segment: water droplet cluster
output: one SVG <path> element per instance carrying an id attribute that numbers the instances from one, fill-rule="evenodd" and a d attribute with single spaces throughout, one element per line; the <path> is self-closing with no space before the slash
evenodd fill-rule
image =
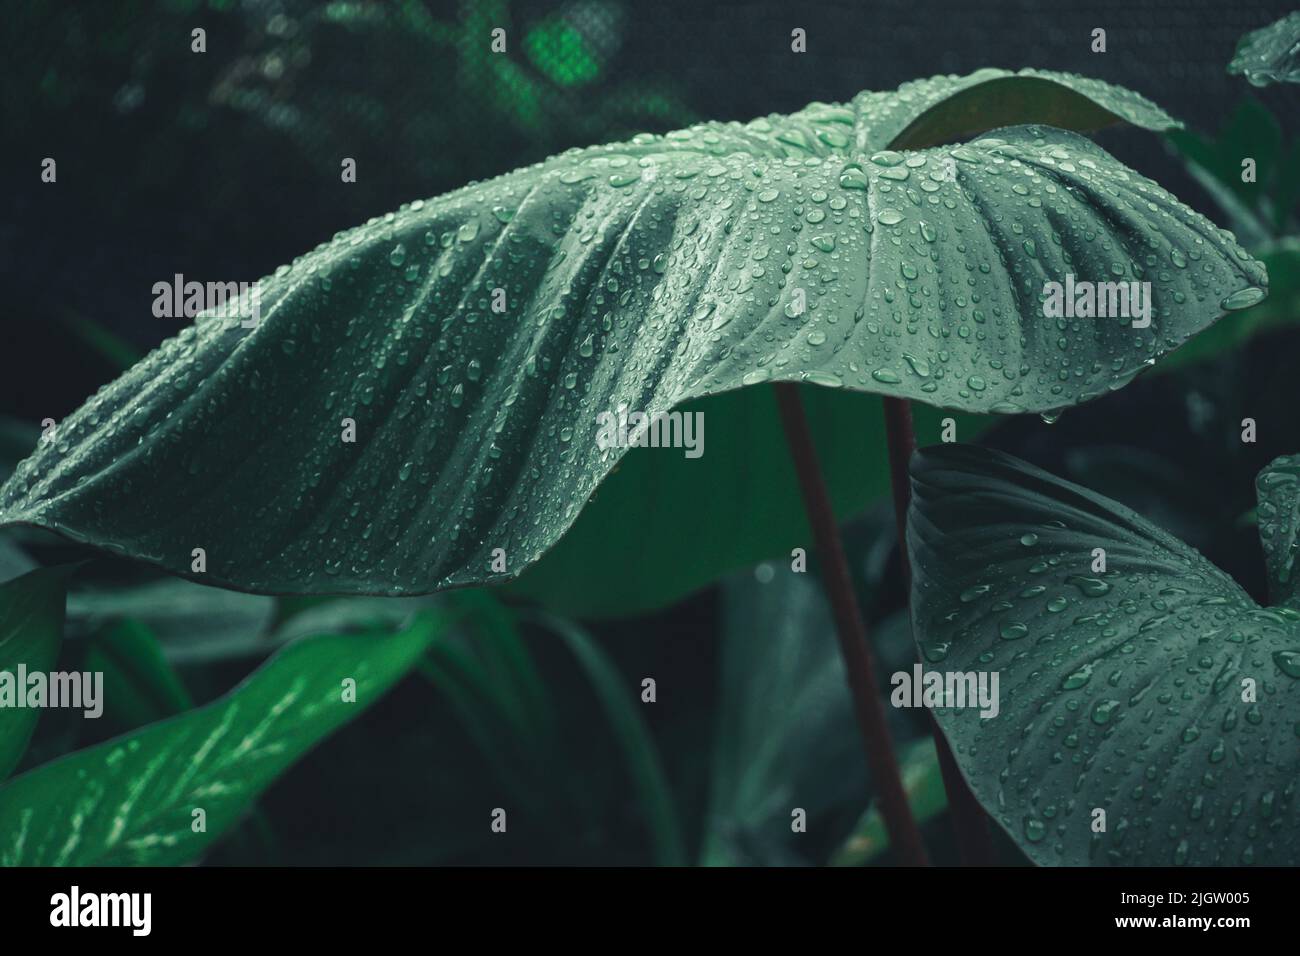
<path id="1" fill-rule="evenodd" d="M 28 522 L 186 574 L 192 546 L 207 550 L 206 582 L 275 593 L 414 593 L 489 580 L 492 549 L 505 548 L 514 575 L 555 544 L 625 450 L 597 447 L 597 416 L 622 406 L 654 414 L 700 397 L 770 381 L 794 381 L 919 399 L 943 407 L 1014 413 L 1049 411 L 1107 393 L 1264 285 L 1264 269 L 1223 232 L 1080 136 L 1046 127 L 1017 126 L 956 146 L 901 151 L 888 146 L 913 120 L 957 90 L 1027 75 L 992 71 L 965 78 L 937 77 L 841 105 L 815 104 L 793 116 L 713 124 L 582 150 L 376 218 L 282 267 L 261 284 L 261 325 L 251 331 L 206 315 L 85 403 L 0 489 L 0 522 Z M 1145 330 L 1114 320 L 1043 318 L 1043 284 L 1069 272 L 1082 279 L 1151 282 L 1153 321 Z M 1165 122 L 1155 109 L 1102 84 L 1092 91 L 1114 112 L 1153 126 Z M 338 440 L 342 420 L 355 421 L 356 442 Z M 1053 77 L 1074 89 L 1094 89 L 1078 78 Z"/>

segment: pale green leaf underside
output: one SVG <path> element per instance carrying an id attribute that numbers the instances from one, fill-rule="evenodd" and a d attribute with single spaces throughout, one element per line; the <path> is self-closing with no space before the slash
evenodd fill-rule
<path id="1" fill-rule="evenodd" d="M 171 664 L 188 664 L 208 660 L 210 655 L 265 654 L 278 646 L 269 640 L 268 630 L 276 613 L 276 602 L 271 598 L 216 589 L 173 578 L 165 578 L 136 586 L 73 590 L 66 598 L 70 637 L 75 632 L 85 635 L 119 621 L 129 620 L 148 628 L 156 636 Z M 313 633 L 331 630 L 327 627 Z"/>
<path id="2" fill-rule="evenodd" d="M 1300 613 L 1286 607 L 1260 608 L 1238 585 L 1193 550 L 1120 505 L 1000 453 L 958 445 L 928 448 L 915 459 L 908 541 L 914 574 L 912 624 L 928 670 L 999 673 L 1000 714 L 983 720 L 976 709 L 943 708 L 935 714 L 980 802 L 1036 863 L 1073 865 L 1219 865 L 1300 864 Z M 1094 809 L 1106 810 L 1106 831 L 1093 833 Z M 1106 572 L 1092 572 L 1097 547 L 1105 550 Z M 1255 700 L 1242 700 L 1250 678 Z"/>
<path id="3" fill-rule="evenodd" d="M 780 421 L 773 388 L 745 388 L 685 404 L 682 409 L 701 412 L 707 424 L 707 453 L 694 461 L 673 450 L 633 449 L 606 478 L 558 543 L 507 588 L 516 595 L 534 600 L 569 616 L 617 617 L 638 614 L 672 603 L 730 571 L 748 568 L 761 561 L 789 556 L 792 547 L 806 547 L 811 537 L 796 476 Z M 836 516 L 853 516 L 890 492 L 883 399 L 874 394 L 806 385 L 799 390 Z M 917 403 L 912 412 L 918 443 L 938 442 L 945 418 L 952 416 L 959 436 L 971 441 L 997 419 L 993 416 L 949 412 Z"/>
<path id="4" fill-rule="evenodd" d="M 0 866 L 176 865 L 192 861 L 225 832 L 276 777 L 314 745 L 375 701 L 417 661 L 442 621 L 427 615 L 400 632 L 314 637 L 290 645 L 229 694 L 208 705 L 38 767 L 0 787 Z M 356 680 L 355 702 L 344 701 L 344 679 Z M 195 809 L 206 811 L 206 832 L 194 832 Z"/>
<path id="5" fill-rule="evenodd" d="M 226 319 L 202 318 L 93 398 L 0 489 L 0 523 L 31 523 L 189 575 L 194 547 L 206 551 L 205 583 L 276 593 L 412 593 L 515 576 L 557 541 L 627 449 L 597 447 L 598 415 L 621 408 L 655 414 L 704 396 L 786 379 L 902 397 L 970 411 L 1039 411 L 1077 403 L 1113 390 L 1241 300 L 1261 297 L 1265 271 L 1226 234 L 1080 136 L 1049 128 L 1017 127 L 969 144 L 906 152 L 859 153 L 860 116 L 871 115 L 885 130 L 907 125 L 938 96 L 923 82 L 906 107 L 811 108 L 788 120 L 712 126 L 581 151 L 379 218 L 296 261 L 263 284 L 261 324 L 251 332 Z M 1086 280 L 1151 282 L 1152 326 L 1133 330 L 1124 319 L 1044 319 L 1043 284 L 1069 274 Z M 341 441 L 342 420 L 356 421 L 357 442 Z M 490 567 L 497 548 L 506 554 L 505 574 Z M 492 310 L 495 289 L 505 290 L 506 312 Z"/>
<path id="6" fill-rule="evenodd" d="M 967 137 L 1000 126 L 1038 124 L 1079 131 L 1095 130 L 1120 121 L 1156 132 L 1177 129 L 1183 125 L 1144 97 L 1132 91 L 1091 78 L 1061 72 L 1026 69 L 1017 71 L 989 68 L 964 76 L 940 75 L 903 84 L 897 91 L 861 93 L 849 104 L 855 114 L 856 143 L 861 151 L 926 147 Z M 816 114 L 816 104 L 801 114 Z"/>
<path id="7" fill-rule="evenodd" d="M 1244 75 L 1251 84 L 1261 87 L 1277 82 L 1300 82 L 1300 11 L 1292 13 L 1272 24 L 1246 34 L 1240 41 L 1236 52 L 1228 67 L 1228 73 L 1236 75 Z"/>

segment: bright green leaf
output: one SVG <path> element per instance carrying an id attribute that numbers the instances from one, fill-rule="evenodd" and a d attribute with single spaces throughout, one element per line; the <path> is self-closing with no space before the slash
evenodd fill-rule
<path id="1" fill-rule="evenodd" d="M 329 635 L 306 639 L 290 645 L 224 697 L 208 705 L 97 746 L 77 752 L 19 776 L 0 790 L 0 865 L 175 865 L 196 859 L 235 822 L 262 791 L 308 749 L 377 700 L 419 659 L 442 624 L 440 617 L 429 615 L 416 619 L 406 630 L 391 634 Z M 355 679 L 355 703 L 344 700 L 344 680 Z M 195 832 L 197 809 L 206 811 L 206 832 Z"/>
<path id="2" fill-rule="evenodd" d="M 523 38 L 523 50 L 536 67 L 552 81 L 564 87 L 585 85 L 599 78 L 602 67 L 600 57 L 580 32 L 562 18 L 555 17 L 544 20 L 533 27 Z"/>

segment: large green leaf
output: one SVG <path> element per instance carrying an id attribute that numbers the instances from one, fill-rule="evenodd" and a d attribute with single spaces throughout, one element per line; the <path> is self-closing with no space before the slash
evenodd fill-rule
<path id="1" fill-rule="evenodd" d="M 397 633 L 319 636 L 291 644 L 229 694 L 211 704 L 60 759 L 19 776 L 0 789 L 0 865 L 65 865 L 178 864 L 193 860 L 233 824 L 256 797 L 304 752 L 375 701 L 418 660 L 441 625 L 441 617 L 428 613 Z M 197 808 L 206 811 L 206 830 L 195 833 Z M 345 699 L 344 680 L 355 679 L 355 701 Z"/>
<path id="2" fill-rule="evenodd" d="M 762 382 L 786 381 L 905 397 L 970 411 L 1042 412 L 1113 391 L 1232 306 L 1263 296 L 1264 270 L 1227 235 L 1085 139 L 1053 128 L 1017 127 L 971 143 L 909 152 L 877 151 L 970 82 L 942 80 L 742 125 L 716 124 L 579 151 L 372 221 L 281 269 L 261 287 L 261 323 L 254 329 L 206 315 L 91 399 L 0 488 L 0 523 L 32 523 L 208 583 L 261 592 L 406 594 L 513 577 L 555 545 L 627 449 L 600 447 L 598 415 L 623 409 L 656 413 Z M 1151 282 L 1152 325 L 1136 330 L 1125 320 L 1044 319 L 1043 285 L 1070 273 L 1080 280 Z M 1099 83 L 993 74 L 988 83 L 1030 83 L 1038 103 L 1048 82 L 1068 98 L 1093 97 L 1101 111 L 1163 127 L 1168 118 Z M 689 542 L 707 555 L 665 587 L 646 581 L 656 597 L 702 583 L 741 557 L 739 547 Z M 650 510 L 676 535 L 704 516 L 687 495 Z M 586 562 L 638 548 L 643 511 L 619 515 L 609 549 Z M 737 454 L 714 485 L 752 500 L 749 459 Z M 721 541 L 755 514 L 733 510 L 700 537 Z M 733 423 L 711 419 L 704 438 L 716 441 Z M 681 458 L 683 449 L 642 449 L 644 458 Z M 192 549 L 206 550 L 206 572 L 191 573 Z M 759 540 L 768 555 L 789 545 L 773 535 Z M 356 442 L 342 441 L 342 419 L 356 420 Z M 492 568 L 497 548 L 505 551 L 506 571 Z M 968 109 L 951 117 L 960 132 Z"/>
<path id="3" fill-rule="evenodd" d="M 1261 529 L 1279 607 L 1261 608 L 1232 580 L 1192 549 L 1123 506 L 998 452 L 957 445 L 928 448 L 912 462 L 914 498 L 907 532 L 914 573 L 912 600 L 914 633 L 932 670 L 998 673 L 1001 711 L 989 720 L 970 708 L 942 708 L 935 713 L 976 796 L 1033 860 L 1043 864 L 1300 864 L 1300 619 L 1291 571 L 1295 543 L 1298 458 L 1279 459 L 1259 476 Z M 1106 811 L 1105 832 L 1093 832 L 1095 809 Z M 1098 548 L 1105 552 L 1105 573 L 1092 570 Z"/>
<path id="4" fill-rule="evenodd" d="M 1300 11 L 1296 11 L 1269 25 L 1246 34 L 1240 41 L 1234 56 L 1228 67 L 1229 74 L 1244 75 L 1251 84 L 1261 87 L 1276 82 L 1300 82 Z"/>
<path id="5" fill-rule="evenodd" d="M 25 687 L 17 687 L 19 665 L 23 665 L 28 673 L 48 673 L 55 664 L 63 635 L 64 605 L 70 570 L 67 566 L 31 571 L 0 586 L 0 673 L 6 673 L 18 692 L 25 692 Z M 15 701 L 0 705 L 0 781 L 7 777 L 22 758 L 40 713 L 40 709 L 14 706 Z"/>

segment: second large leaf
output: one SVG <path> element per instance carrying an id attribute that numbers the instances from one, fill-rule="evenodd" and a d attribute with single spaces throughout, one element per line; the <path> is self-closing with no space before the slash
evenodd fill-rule
<path id="1" fill-rule="evenodd" d="M 975 796 L 1032 860 L 1043 865 L 1296 865 L 1300 860 L 1300 804 L 1296 800 L 1300 766 L 1300 617 L 1295 569 L 1300 512 L 1300 455 L 1276 460 L 1257 477 L 1260 531 L 1274 607 L 1262 607 L 1202 555 L 1120 504 L 1010 457 L 975 446 L 939 445 L 920 452 L 911 463 L 913 495 L 907 541 L 914 574 L 911 602 L 914 635 L 932 674 L 988 678 L 1001 707 L 991 716 L 961 705 L 933 711 Z"/>
<path id="2" fill-rule="evenodd" d="M 855 153 L 853 110 L 816 106 L 788 120 L 712 126 L 581 151 L 376 219 L 283 268 L 262 284 L 258 326 L 202 316 L 66 420 L 0 491 L 0 523 L 31 523 L 213 583 L 257 591 L 410 593 L 515 576 L 556 542 L 628 449 L 600 444 L 601 413 L 666 411 L 692 399 L 779 379 L 900 396 L 971 411 L 1042 412 L 1112 391 L 1230 308 L 1262 298 L 1265 271 L 1223 231 L 1082 137 L 1047 127 L 1014 127 L 966 144 L 906 152 Z M 1069 276 L 1088 282 L 1150 282 L 1150 326 L 1135 329 L 1128 318 L 1044 318 L 1044 285 Z"/>

